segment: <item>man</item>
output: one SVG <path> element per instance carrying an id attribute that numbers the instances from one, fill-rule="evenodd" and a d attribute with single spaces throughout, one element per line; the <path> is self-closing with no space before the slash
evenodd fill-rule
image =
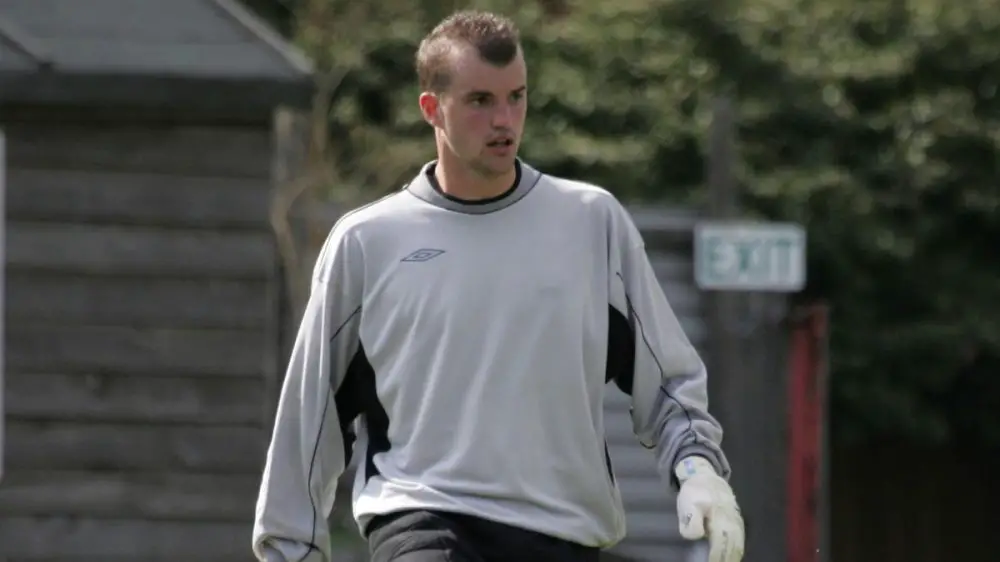
<path id="1" fill-rule="evenodd" d="M 270 562 L 328 562 L 332 555 L 326 523 L 338 479 L 355 452 L 360 463 L 353 490 L 353 511 L 375 562 L 524 562 L 597 561 L 599 549 L 617 543 L 626 533 L 623 509 L 604 438 L 603 395 L 610 380 L 631 396 L 633 425 L 640 442 L 654 451 L 667 485 L 677 486 L 681 533 L 692 540 L 708 536 L 712 562 L 738 562 L 743 555 L 743 524 L 727 479 L 730 469 L 719 445 L 722 430 L 706 410 L 706 375 L 700 358 L 683 333 L 654 276 L 639 233 L 615 197 L 595 186 L 545 175 L 516 157 L 526 114 L 527 79 L 517 31 L 509 20 L 488 13 L 460 12 L 446 19 L 421 43 L 417 57 L 421 112 L 434 131 L 438 155 L 404 189 L 346 215 L 334 226 L 317 260 L 308 302 L 288 366 L 258 502 L 252 549 L 260 560 Z"/>

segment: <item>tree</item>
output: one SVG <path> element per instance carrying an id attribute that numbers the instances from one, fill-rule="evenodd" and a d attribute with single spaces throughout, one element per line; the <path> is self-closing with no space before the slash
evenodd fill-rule
<path id="1" fill-rule="evenodd" d="M 737 99 L 740 153 L 738 175 L 746 194 L 744 205 L 754 216 L 802 222 L 809 230 L 809 286 L 803 298 L 825 298 L 833 306 L 832 367 L 836 433 L 844 438 L 903 438 L 938 444 L 961 438 L 979 445 L 1000 446 L 1000 406 L 985 391 L 996 388 L 1000 340 L 1000 260 L 992 259 L 992 246 L 1000 237 L 1000 100 L 1000 12 L 992 1 L 900 0 L 769 0 L 757 2 L 686 0 L 554 1 L 496 0 L 461 4 L 501 9 L 520 22 L 529 66 L 531 112 L 522 155 L 547 172 L 593 181 L 628 199 L 702 205 L 709 101 L 722 91 Z M 389 2 L 363 5 L 365 26 L 299 28 L 298 42 L 345 73 L 331 100 L 329 126 L 340 183 L 356 186 L 373 197 L 396 188 L 433 154 L 428 131 L 417 110 L 413 55 L 418 39 L 455 4 Z M 314 0 L 338 14 L 351 8 L 347 0 Z M 334 33 L 334 42 L 322 48 L 316 38 Z"/>
<path id="2" fill-rule="evenodd" d="M 743 182 L 751 196 L 750 207 L 763 216 L 796 220 L 808 225 L 811 240 L 810 287 L 807 295 L 827 298 L 834 306 L 832 345 L 836 426 L 841 437 L 899 437 L 937 445 L 958 439 L 996 448 L 1000 418 L 994 393 L 973 395 L 968 388 L 996 388 L 995 365 L 1000 352 L 998 261 L 991 259 L 992 241 L 1000 240 L 998 134 L 1000 66 L 1000 16 L 990 2 L 862 2 L 840 1 L 747 4 L 723 17 L 692 2 L 673 3 L 671 19 L 698 38 L 696 51 L 706 55 L 742 102 Z M 965 396 L 962 407 L 956 407 L 956 396 Z"/>

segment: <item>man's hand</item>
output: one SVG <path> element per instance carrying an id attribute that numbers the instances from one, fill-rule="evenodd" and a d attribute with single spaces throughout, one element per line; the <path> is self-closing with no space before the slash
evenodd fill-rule
<path id="1" fill-rule="evenodd" d="M 684 459 L 676 466 L 675 472 L 681 484 L 677 500 L 681 536 L 689 540 L 697 540 L 707 537 L 710 545 L 708 562 L 741 562 L 744 553 L 745 535 L 744 523 L 732 489 L 726 480 L 719 476 L 709 461 L 701 457 L 691 456 Z"/>

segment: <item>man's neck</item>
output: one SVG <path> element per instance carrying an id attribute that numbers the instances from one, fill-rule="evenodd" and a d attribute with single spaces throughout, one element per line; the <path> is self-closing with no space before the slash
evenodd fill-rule
<path id="1" fill-rule="evenodd" d="M 483 176 L 459 164 L 448 162 L 446 157 L 438 160 L 434 170 L 434 175 L 439 187 L 442 192 L 451 197 L 462 200 L 473 201 L 495 198 L 510 190 L 517 178 L 516 167 L 512 166 L 508 172 L 501 175 L 490 177 Z"/>

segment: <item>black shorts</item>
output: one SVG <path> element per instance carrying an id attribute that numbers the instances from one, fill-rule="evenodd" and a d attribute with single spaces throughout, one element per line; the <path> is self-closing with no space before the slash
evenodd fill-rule
<path id="1" fill-rule="evenodd" d="M 427 511 L 409 511 L 375 518 L 366 528 L 372 562 L 599 562 L 601 550 L 580 545 L 538 533 L 465 515 Z"/>

